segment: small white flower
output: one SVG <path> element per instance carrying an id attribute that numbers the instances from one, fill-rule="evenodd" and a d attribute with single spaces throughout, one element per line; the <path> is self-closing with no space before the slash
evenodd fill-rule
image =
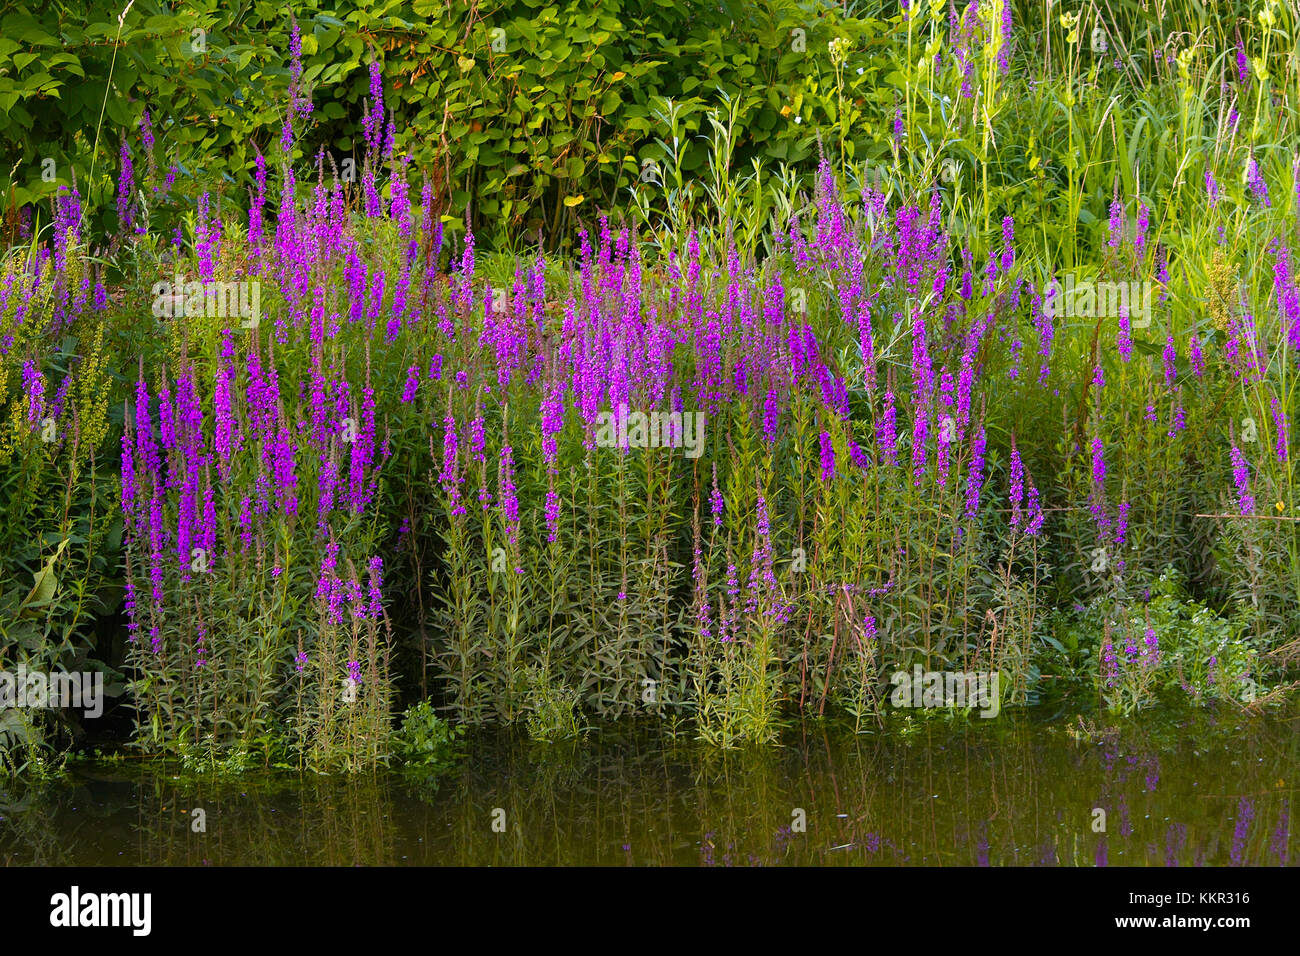
<path id="1" fill-rule="evenodd" d="M 801 123 L 801 116 L 796 116 L 794 121 L 796 125 Z"/>

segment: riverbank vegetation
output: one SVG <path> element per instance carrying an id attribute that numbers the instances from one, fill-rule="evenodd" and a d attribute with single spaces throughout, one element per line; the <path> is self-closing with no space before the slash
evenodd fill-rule
<path id="1" fill-rule="evenodd" d="M 898 716 L 890 679 L 898 671 L 997 673 L 998 705 L 1134 714 L 1169 701 L 1255 709 L 1291 693 L 1300 651 L 1300 511 L 1291 449 L 1300 343 L 1295 7 L 1277 2 L 1199 23 L 1186 12 L 990 3 L 862 10 L 790 2 L 765 15 L 672 4 L 664 63 L 637 49 L 632 16 L 611 0 L 589 12 L 517 3 L 509 16 L 394 3 L 385 23 L 304 6 L 248 47 L 249 23 L 201 26 L 203 54 L 179 52 L 195 79 L 226 64 L 248 91 L 249 109 L 219 117 L 201 85 L 168 84 L 152 73 L 185 15 L 137 10 L 77 41 L 117 57 L 98 86 L 11 49 L 73 27 L 6 19 L 0 92 L 17 145 L 0 282 L 0 668 L 103 673 L 130 747 L 195 760 L 263 752 L 271 764 L 327 770 L 450 760 L 459 727 L 515 723 L 542 740 L 573 736 L 600 719 L 653 721 L 721 747 L 773 740 L 786 720 L 834 715 L 870 731 Z M 0 710 L 0 746 L 17 755 L 85 731 L 48 711 Z M 48 126 L 88 89 L 108 116 L 78 135 Z M 212 105 L 211 133 L 188 119 Z"/>

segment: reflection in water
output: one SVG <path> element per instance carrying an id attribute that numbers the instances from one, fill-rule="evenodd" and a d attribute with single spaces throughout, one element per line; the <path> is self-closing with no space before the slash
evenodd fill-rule
<path id="1" fill-rule="evenodd" d="M 154 763 L 74 764 L 68 783 L 0 789 L 0 863 L 26 865 L 148 864 L 159 865 L 621 865 L 1285 865 L 1291 861 L 1289 807 L 1296 784 L 1297 746 L 1292 721 L 1280 717 L 1216 719 L 1203 715 L 1163 728 L 1128 727 L 1091 741 L 1076 741 L 1060 727 L 1000 720 L 997 727 L 928 721 L 908 736 L 855 735 L 827 724 L 807 724 L 788 733 L 782 747 L 724 753 L 683 742 L 666 743 L 652 732 L 600 731 L 581 741 L 547 746 L 509 735 L 477 737 L 459 767 L 428 785 L 395 773 L 361 777 L 308 777 L 250 774 L 223 781 L 172 776 Z M 196 832 L 195 808 L 203 809 L 207 832 Z"/>

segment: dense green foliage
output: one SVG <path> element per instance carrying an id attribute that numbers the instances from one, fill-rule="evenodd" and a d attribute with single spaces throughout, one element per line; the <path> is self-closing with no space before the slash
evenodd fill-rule
<path id="1" fill-rule="evenodd" d="M 311 0 L 293 5 L 302 35 L 300 94 L 315 100 L 311 115 L 295 119 L 294 159 L 307 162 L 324 148 L 336 164 L 362 162 L 359 131 L 369 63 L 376 60 L 393 80 L 388 97 L 397 149 L 437 184 L 439 203 L 457 229 L 469 210 L 480 245 L 517 250 L 537 238 L 568 248 L 577 222 L 593 223 L 596 210 L 644 210 L 699 219 L 743 214 L 752 236 L 770 197 L 743 210 L 710 208 L 719 199 L 696 183 L 710 167 L 708 110 L 731 116 L 731 175 L 765 169 L 770 178 L 805 182 L 815 166 L 817 134 L 836 142 L 836 156 L 895 174 L 933 180 L 939 159 L 951 158 L 981 186 L 985 217 L 995 189 L 1000 207 L 1042 219 L 1045 239 L 1071 257 L 1073 225 L 1095 214 L 1073 191 L 1086 166 L 1091 199 L 1108 198 L 1116 176 L 1131 195 L 1137 168 L 1149 183 L 1176 176 L 1180 166 L 1162 101 L 1179 35 L 1206 36 L 1193 65 L 1207 80 L 1241 29 L 1252 35 L 1254 11 L 1247 2 L 1151 5 L 1125 0 L 1084 15 L 1074 47 L 1058 23 L 1040 34 L 1048 6 L 1017 1 L 1014 58 L 1032 72 L 1040 55 L 1046 79 L 1067 68 L 1082 102 L 1052 82 L 990 98 L 986 125 L 936 88 L 935 60 L 949 45 L 949 5 L 933 2 L 903 31 L 894 4 L 783 0 L 759 4 L 689 0 L 479 3 L 390 0 L 363 5 Z M 168 235 L 205 190 L 246 206 L 257 154 L 275 154 L 286 114 L 291 24 L 281 3 L 137 0 L 126 13 L 100 2 L 12 4 L 0 20 L 0 160 L 11 214 L 34 203 L 48 223 L 56 188 L 78 182 L 97 233 L 109 232 L 121 137 L 135 141 L 146 108 L 159 145 L 135 161 L 148 169 L 143 203 Z M 1252 52 L 1281 74 L 1289 49 L 1277 42 Z M 888 128 L 901 107 L 908 126 L 907 149 L 894 149 Z M 1098 26 L 1111 38 L 1108 54 L 1094 52 L 1086 41 Z M 1129 132 L 1125 144 L 1100 133 L 1117 121 Z M 668 99 L 680 118 L 680 129 L 667 131 Z M 1077 120 L 1056 122 L 1078 105 Z M 170 169 L 176 184 L 160 190 Z"/>
<path id="2" fill-rule="evenodd" d="M 458 222 L 470 206 L 481 239 L 515 246 L 526 236 L 570 237 L 578 213 L 628 204 L 630 192 L 651 203 L 650 161 L 664 161 L 669 150 L 656 115 L 655 96 L 679 100 L 687 132 L 700 130 L 703 108 L 733 97 L 739 118 L 737 164 L 805 161 L 814 155 L 813 121 L 861 127 L 847 149 L 885 155 L 884 136 L 865 116 L 892 111 L 896 96 L 877 76 L 884 63 L 847 78 L 823 56 L 830 38 L 845 33 L 856 41 L 876 42 L 883 26 L 871 19 L 847 19 L 830 3 L 741 5 L 656 0 L 646 3 L 613 0 L 560 6 L 536 0 L 494 5 L 392 1 L 365 5 L 319 2 L 296 5 L 302 36 L 302 92 L 316 101 L 296 140 L 296 157 L 309 158 L 320 148 L 361 165 L 358 131 L 369 61 L 378 60 L 393 79 L 389 102 L 398 149 L 437 182 L 448 209 Z M 139 0 L 121 22 L 101 4 L 61 5 L 6 14 L 0 50 L 0 165 L 13 172 L 11 199 L 19 207 L 49 198 L 75 177 L 87 197 L 111 196 L 120 132 L 135 130 L 147 108 L 161 146 L 146 160 L 178 171 L 176 200 L 190 205 L 210 182 L 239 199 L 252 181 L 255 153 L 273 153 L 286 115 L 284 89 L 290 77 L 290 24 L 281 5 L 262 1 L 235 8 L 217 0 L 171 5 Z M 691 175 L 705 168 L 707 151 L 696 143 L 682 143 L 682 170 Z M 176 213 L 161 199 L 163 220 Z"/>

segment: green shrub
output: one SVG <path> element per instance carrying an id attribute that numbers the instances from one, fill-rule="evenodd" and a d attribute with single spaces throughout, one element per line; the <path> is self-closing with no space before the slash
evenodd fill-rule
<path id="1" fill-rule="evenodd" d="M 1071 669 L 1088 680 L 1109 711 L 1127 714 L 1155 703 L 1159 695 L 1172 694 L 1197 703 L 1208 700 L 1252 701 L 1261 693 L 1258 654 L 1246 636 L 1250 617 L 1243 608 L 1226 618 L 1189 597 L 1181 575 L 1170 566 L 1154 580 L 1140 598 L 1118 608 L 1110 597 L 1100 597 L 1071 611 L 1056 614 L 1051 643 L 1065 667 L 1057 671 L 1060 676 L 1068 676 Z"/>
<path id="2" fill-rule="evenodd" d="M 431 703 L 426 700 L 408 707 L 402 716 L 401 725 L 394 737 L 394 752 L 407 768 L 430 771 L 439 771 L 451 766 L 460 755 L 465 728 L 464 724 L 455 724 L 437 715 Z"/>

